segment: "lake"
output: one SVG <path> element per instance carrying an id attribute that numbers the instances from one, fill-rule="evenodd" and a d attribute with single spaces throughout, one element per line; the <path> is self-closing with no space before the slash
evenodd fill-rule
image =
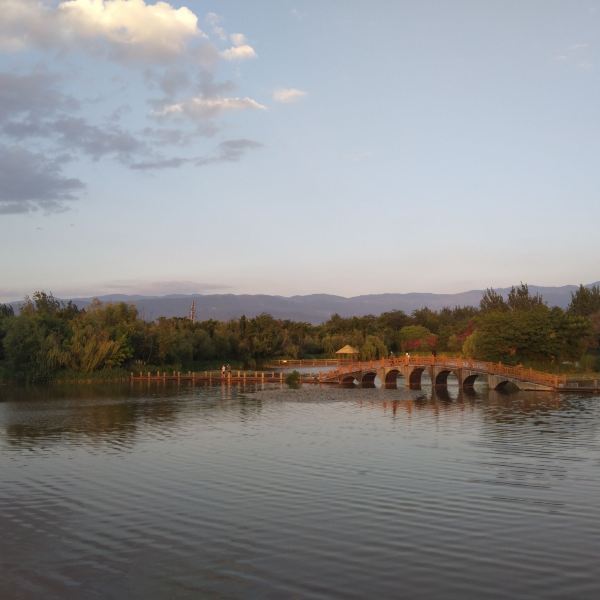
<path id="1" fill-rule="evenodd" d="M 0 599 L 234 598 L 551 598 L 595 599 L 600 598 L 600 397 L 521 392 L 509 396 L 481 389 L 470 395 L 411 390 L 318 388 L 307 386 L 297 389 L 143 385 L 66 386 L 29 390 L 0 387 Z"/>

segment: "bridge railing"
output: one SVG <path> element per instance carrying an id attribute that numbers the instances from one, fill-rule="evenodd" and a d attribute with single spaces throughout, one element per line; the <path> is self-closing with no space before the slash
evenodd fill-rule
<path id="1" fill-rule="evenodd" d="M 318 359 L 280 359 L 269 361 L 266 366 L 267 368 L 278 367 L 282 368 L 291 367 L 297 367 L 332 366 L 345 365 L 354 362 L 353 359 L 339 358 L 322 358 Z"/>

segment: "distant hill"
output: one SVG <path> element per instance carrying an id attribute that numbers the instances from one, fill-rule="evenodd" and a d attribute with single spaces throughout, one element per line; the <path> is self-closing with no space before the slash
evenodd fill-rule
<path id="1" fill-rule="evenodd" d="M 277 318 L 317 323 L 327 320 L 332 314 L 337 313 L 344 317 L 370 314 L 377 315 L 387 311 L 400 310 L 409 313 L 416 309 L 427 307 L 434 309 L 459 306 L 478 306 L 484 290 L 472 290 L 454 294 L 416 293 L 397 294 L 393 293 L 364 295 L 349 298 L 326 294 L 317 294 L 289 297 L 269 295 L 202 294 L 155 296 L 127 295 L 120 294 L 100 296 L 99 300 L 106 302 L 127 302 L 135 305 L 144 319 L 151 320 L 161 317 L 188 316 L 192 298 L 196 301 L 197 320 L 215 319 L 226 320 L 244 315 L 251 317 L 263 313 L 268 313 Z M 579 286 L 545 287 L 529 285 L 531 293 L 540 293 L 548 305 L 567 308 L 573 291 Z M 74 298 L 74 303 L 81 308 L 91 303 L 92 298 Z M 495 290 L 506 296 L 511 288 L 503 288 Z M 600 285 L 598 281 L 590 285 Z"/>

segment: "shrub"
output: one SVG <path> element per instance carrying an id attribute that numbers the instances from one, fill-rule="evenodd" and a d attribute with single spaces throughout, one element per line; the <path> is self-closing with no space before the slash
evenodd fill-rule
<path id="1" fill-rule="evenodd" d="M 286 375 L 285 381 L 287 385 L 291 388 L 296 389 L 300 387 L 300 382 L 301 378 L 300 373 L 296 370 Z"/>

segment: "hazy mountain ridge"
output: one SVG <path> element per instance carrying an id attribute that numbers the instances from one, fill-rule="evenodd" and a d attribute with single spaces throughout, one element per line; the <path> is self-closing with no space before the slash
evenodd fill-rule
<path id="1" fill-rule="evenodd" d="M 327 294 L 298 295 L 289 297 L 275 295 L 225 294 L 175 294 L 164 296 L 150 296 L 115 294 L 97 297 L 104 302 L 127 302 L 135 305 L 144 319 L 151 320 L 161 317 L 188 316 L 192 300 L 195 300 L 197 320 L 211 319 L 222 320 L 241 317 L 242 313 L 249 317 L 264 313 L 268 313 L 277 318 L 319 323 L 328 319 L 332 314 L 337 313 L 344 317 L 371 314 L 378 315 L 384 312 L 399 310 L 409 313 L 416 309 L 427 307 L 437 310 L 445 307 L 466 306 L 478 306 L 484 290 L 470 290 L 453 294 L 419 293 L 389 293 L 362 295 L 349 298 Z M 572 294 L 579 286 L 573 285 L 549 287 L 529 285 L 531 293 L 541 293 L 548 305 L 567 308 Z M 91 298 L 73 298 L 74 303 L 81 308 L 92 302 Z M 498 288 L 498 292 L 506 296 L 511 288 Z M 586 286 L 599 285 L 599 281 Z M 21 303 L 12 303 L 16 308 Z"/>

